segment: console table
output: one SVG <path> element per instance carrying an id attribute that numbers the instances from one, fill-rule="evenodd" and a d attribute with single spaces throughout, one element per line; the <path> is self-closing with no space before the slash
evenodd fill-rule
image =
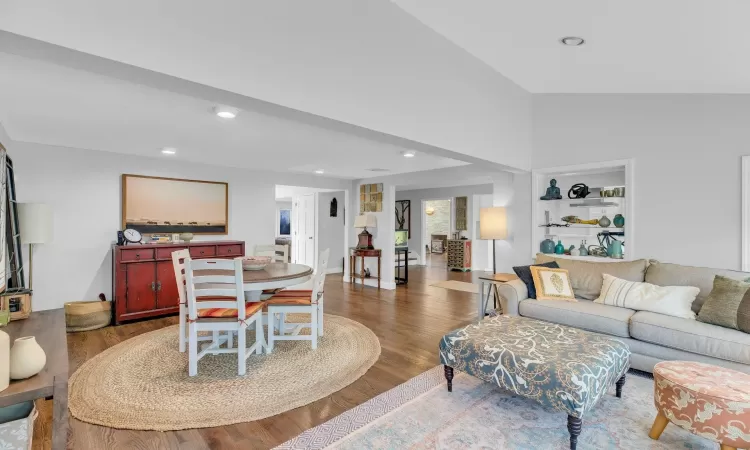
<path id="1" fill-rule="evenodd" d="M 365 284 L 364 279 L 376 279 L 378 289 L 380 289 L 381 271 L 381 259 L 382 253 L 380 249 L 362 249 L 350 248 L 350 253 L 349 257 L 350 265 L 350 283 L 355 284 L 355 279 L 361 279 L 363 288 Z M 377 258 L 377 266 L 378 272 L 376 276 L 365 277 L 365 258 L 368 257 Z M 356 272 L 356 263 L 358 257 L 361 260 L 360 271 Z"/>
<path id="2" fill-rule="evenodd" d="M 0 408 L 23 402 L 44 398 L 53 400 L 52 433 L 52 450 L 64 450 L 67 446 L 69 426 L 68 421 L 68 356 L 64 309 L 56 309 L 43 311 L 32 312 L 28 318 L 23 320 L 11 321 L 8 326 L 1 329 L 9 334 L 11 346 L 16 338 L 27 336 L 34 336 L 37 342 L 43 349 L 47 358 L 45 367 L 40 373 L 24 380 L 12 380 L 8 388 L 0 392 Z"/>
<path id="3" fill-rule="evenodd" d="M 126 321 L 169 314 L 179 313 L 179 296 L 171 256 L 172 252 L 188 248 L 192 259 L 217 258 L 229 259 L 245 256 L 245 241 L 200 241 L 187 243 L 147 244 L 113 246 L 113 308 L 115 325 Z"/>

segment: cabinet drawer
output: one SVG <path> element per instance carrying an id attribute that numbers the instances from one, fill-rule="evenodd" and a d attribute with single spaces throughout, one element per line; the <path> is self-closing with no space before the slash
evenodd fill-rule
<path id="1" fill-rule="evenodd" d="M 157 259 L 170 259 L 171 261 L 172 253 L 176 251 L 185 250 L 184 248 L 158 248 L 160 249 L 156 249 L 156 255 Z"/>
<path id="2" fill-rule="evenodd" d="M 196 246 L 194 247 L 190 247 L 190 254 L 192 258 L 201 258 L 216 257 L 216 246 Z"/>
<path id="3" fill-rule="evenodd" d="M 218 256 L 226 256 L 235 257 L 244 256 L 242 253 L 242 246 L 238 244 L 234 245 L 222 245 L 218 246 Z"/>
<path id="4" fill-rule="evenodd" d="M 154 249 L 134 249 L 132 250 L 121 250 L 121 261 L 126 262 L 138 261 L 147 260 L 154 260 Z"/>

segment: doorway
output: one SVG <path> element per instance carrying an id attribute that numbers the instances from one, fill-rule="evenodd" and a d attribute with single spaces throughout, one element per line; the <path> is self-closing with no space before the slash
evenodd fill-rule
<path id="1" fill-rule="evenodd" d="M 424 200 L 422 203 L 423 244 L 422 244 L 425 254 L 424 260 L 426 265 L 430 267 L 447 268 L 447 240 L 451 237 L 452 223 L 453 219 L 452 214 L 452 199 L 439 199 L 437 200 Z"/>

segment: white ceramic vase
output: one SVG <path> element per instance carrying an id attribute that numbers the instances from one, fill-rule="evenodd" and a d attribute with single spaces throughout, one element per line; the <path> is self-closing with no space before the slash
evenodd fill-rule
<path id="1" fill-rule="evenodd" d="M 10 378 L 15 380 L 28 378 L 40 372 L 44 367 L 46 363 L 46 355 L 44 351 L 33 336 L 17 338 L 10 352 Z"/>
<path id="2" fill-rule="evenodd" d="M 8 334 L 0 329 L 0 392 L 9 386 L 10 377 L 9 373 L 10 357 L 10 339 Z"/>

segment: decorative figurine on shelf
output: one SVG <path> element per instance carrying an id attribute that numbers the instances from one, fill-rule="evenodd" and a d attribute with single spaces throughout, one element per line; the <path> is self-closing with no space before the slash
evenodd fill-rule
<path id="1" fill-rule="evenodd" d="M 622 214 L 616 214 L 613 220 L 613 223 L 615 227 L 619 228 L 623 228 L 625 224 L 625 220 L 623 215 L 622 217 Z"/>
<path id="2" fill-rule="evenodd" d="M 540 251 L 545 254 L 550 254 L 554 253 L 555 249 L 555 242 L 548 238 L 541 242 L 540 247 Z"/>
<path id="3" fill-rule="evenodd" d="M 560 254 L 558 255 L 564 254 L 565 250 L 565 247 L 562 245 L 561 240 L 558 240 L 558 242 L 556 246 L 555 247 L 555 254 Z"/>
<path id="4" fill-rule="evenodd" d="M 605 215 L 603 215 L 601 219 L 598 222 L 599 226 L 602 227 L 606 228 L 610 226 L 611 222 L 609 218 Z"/>
<path id="5" fill-rule="evenodd" d="M 550 179 L 550 186 L 546 190 L 545 196 L 540 197 L 540 200 L 557 200 L 562 199 L 561 195 L 560 190 L 557 186 L 556 187 L 557 183 L 556 179 Z"/>
<path id="6" fill-rule="evenodd" d="M 579 255 L 582 256 L 588 256 L 588 251 L 586 247 L 586 242 L 585 240 L 581 242 L 581 245 L 579 249 Z"/>
<path id="7" fill-rule="evenodd" d="M 577 183 L 572 186 L 569 190 L 567 195 L 569 199 L 584 199 L 591 193 L 587 185 L 582 183 Z"/>

